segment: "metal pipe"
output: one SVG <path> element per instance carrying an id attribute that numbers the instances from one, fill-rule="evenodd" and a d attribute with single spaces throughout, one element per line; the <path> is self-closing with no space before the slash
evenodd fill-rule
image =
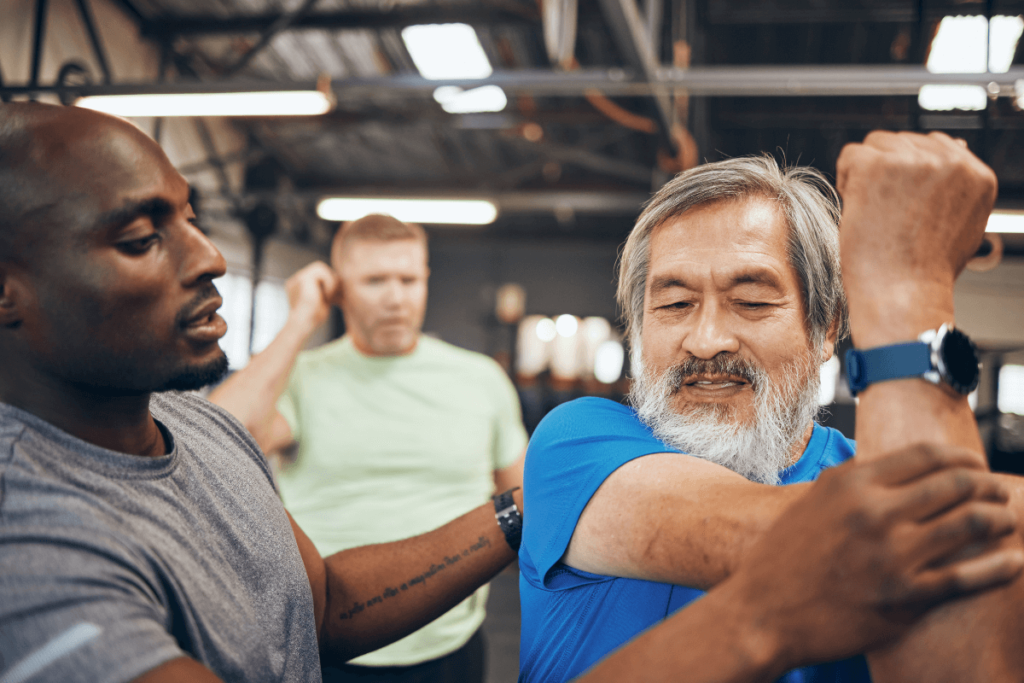
<path id="1" fill-rule="evenodd" d="M 47 14 L 47 4 L 48 0 L 36 0 L 34 26 L 33 51 L 29 86 L 36 89 L 39 85 L 39 73 L 41 65 L 42 49 L 45 36 L 45 26 Z M 33 100 L 36 93 L 30 92 L 30 96 Z"/>
<path id="2" fill-rule="evenodd" d="M 233 75 L 243 68 L 280 33 L 287 29 L 304 16 L 313 8 L 317 0 L 304 0 L 303 4 L 293 11 L 282 14 L 276 21 L 263 31 L 258 41 L 233 64 L 222 71 L 225 77 Z"/>
<path id="3" fill-rule="evenodd" d="M 1007 73 L 941 74 L 928 72 L 923 66 L 701 66 L 682 69 L 663 67 L 649 81 L 623 69 L 594 69 L 565 72 L 522 70 L 496 72 L 487 78 L 471 80 L 429 80 L 416 75 L 342 79 L 331 81 L 334 92 L 350 98 L 363 92 L 373 94 L 385 90 L 401 93 L 428 94 L 443 84 L 469 88 L 493 84 L 512 92 L 527 92 L 551 95 L 578 95 L 594 87 L 609 95 L 647 95 L 684 89 L 692 95 L 721 96 L 851 96 L 916 95 L 921 87 L 928 84 L 998 86 L 1000 96 L 1013 96 L 1015 84 L 1024 80 L 1024 66 L 1013 66 Z M 316 81 L 270 81 L 228 80 L 224 81 L 181 81 L 170 83 L 130 83 L 72 86 L 49 85 L 7 86 L 0 88 L 0 95 L 22 95 L 36 93 L 63 93 L 82 96 L 93 95 L 255 92 L 317 89 Z"/>
<path id="4" fill-rule="evenodd" d="M 77 5 L 80 18 L 90 40 L 94 54 L 100 66 L 103 76 L 104 83 L 110 84 L 112 80 L 111 72 L 101 40 L 97 32 L 88 6 L 86 0 L 76 0 Z"/>

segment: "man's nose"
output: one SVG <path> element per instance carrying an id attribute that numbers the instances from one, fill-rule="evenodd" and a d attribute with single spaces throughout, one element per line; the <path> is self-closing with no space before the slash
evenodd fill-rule
<path id="1" fill-rule="evenodd" d="M 389 279 L 386 284 L 384 292 L 384 303 L 389 306 L 396 307 L 401 305 L 404 300 L 404 294 L 402 284 L 398 279 Z"/>
<path id="2" fill-rule="evenodd" d="M 202 281 L 208 281 L 224 275 L 226 271 L 226 262 L 222 254 L 207 236 L 197 227 L 189 222 L 188 227 L 184 229 L 181 254 L 181 269 L 182 281 L 185 286 L 190 286 Z"/>
<path id="3" fill-rule="evenodd" d="M 701 303 L 692 319 L 693 326 L 683 338 L 683 350 L 697 358 L 708 360 L 723 352 L 736 353 L 739 349 L 739 340 L 732 328 L 727 311 L 715 302 Z"/>

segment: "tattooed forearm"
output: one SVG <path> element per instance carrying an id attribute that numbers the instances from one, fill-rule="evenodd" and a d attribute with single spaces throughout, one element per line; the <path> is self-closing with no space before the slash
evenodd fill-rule
<path id="1" fill-rule="evenodd" d="M 427 580 L 439 573 L 457 564 L 463 559 L 491 545 L 491 540 L 481 535 L 477 541 L 461 551 L 450 555 L 446 555 L 437 561 L 431 563 L 429 567 L 421 573 L 394 587 L 385 587 L 382 592 L 363 601 L 355 601 L 349 609 L 340 613 L 339 618 L 343 620 L 351 619 L 366 610 L 398 596 L 405 592 L 425 584 Z"/>

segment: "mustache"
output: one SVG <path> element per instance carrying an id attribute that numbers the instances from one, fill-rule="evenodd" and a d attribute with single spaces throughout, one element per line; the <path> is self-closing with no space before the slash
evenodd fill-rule
<path id="1" fill-rule="evenodd" d="M 682 386 L 700 376 L 713 375 L 728 375 L 738 377 L 750 384 L 756 390 L 764 377 L 764 372 L 761 367 L 734 354 L 719 354 L 710 359 L 704 359 L 689 357 L 679 364 L 671 367 L 665 373 L 666 380 L 673 393 L 677 392 Z"/>
<path id="2" fill-rule="evenodd" d="M 187 324 L 195 315 L 197 311 L 205 305 L 212 299 L 219 296 L 219 292 L 213 282 L 204 284 L 194 298 L 183 307 L 176 317 L 176 323 L 179 328 L 184 328 Z"/>

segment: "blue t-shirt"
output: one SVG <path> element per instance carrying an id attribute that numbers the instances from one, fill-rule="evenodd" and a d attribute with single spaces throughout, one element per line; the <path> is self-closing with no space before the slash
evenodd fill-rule
<path id="1" fill-rule="evenodd" d="M 522 622 L 519 680 L 523 683 L 552 683 L 577 677 L 614 650 L 703 594 L 703 590 L 642 580 L 598 575 L 574 569 L 559 562 L 567 549 L 578 520 L 588 501 L 610 474 L 629 461 L 652 453 L 677 452 L 656 438 L 630 408 L 605 399 L 583 398 L 557 407 L 538 426 L 529 444 L 524 482 L 525 521 L 519 557 Z M 781 473 L 782 484 L 814 481 L 824 469 L 840 464 L 854 455 L 854 443 L 835 430 L 817 425 L 801 459 Z M 848 660 L 794 670 L 781 679 L 787 683 L 821 682 L 850 683 L 870 680 L 863 656 Z"/>

